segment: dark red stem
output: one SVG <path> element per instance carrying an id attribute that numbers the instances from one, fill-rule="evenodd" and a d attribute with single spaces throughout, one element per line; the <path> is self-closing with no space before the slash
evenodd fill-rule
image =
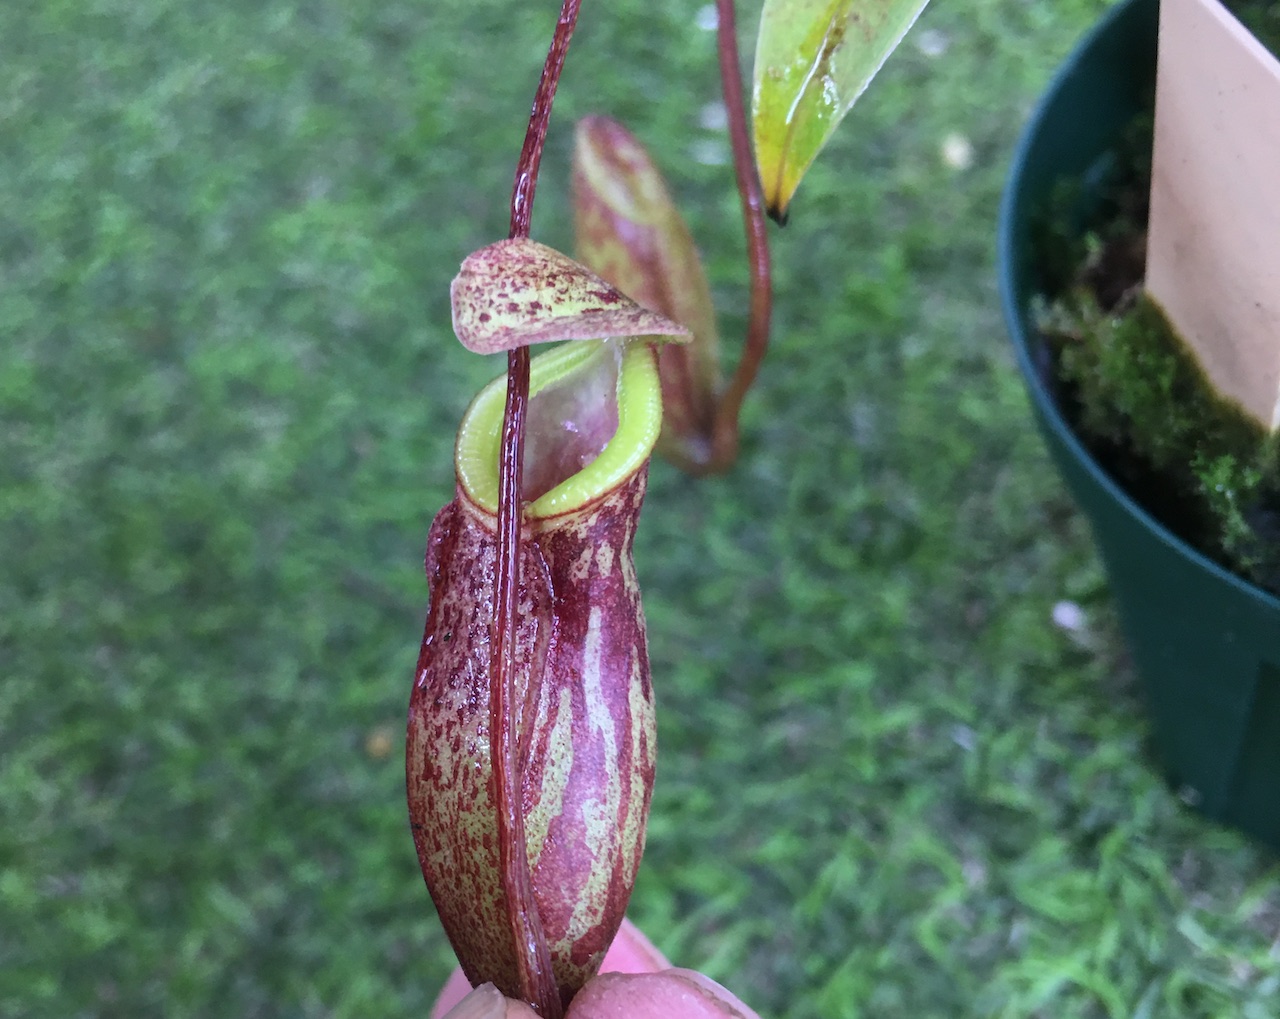
<path id="1" fill-rule="evenodd" d="M 491 763 L 498 814 L 499 860 L 511 934 L 516 953 L 522 997 L 545 1019 L 561 1019 L 563 1010 L 544 931 L 533 894 L 524 823 L 514 691 L 518 665 L 517 642 L 520 549 L 523 517 L 523 456 L 526 416 L 529 397 L 530 356 L 526 347 L 509 352 L 507 389 L 499 469 L 498 540 L 494 642 L 490 662 L 490 709 Z M 581 0 L 563 0 L 563 5 L 534 100 L 525 139 L 516 170 L 511 200 L 510 238 L 528 238 L 539 168 L 557 85 L 577 19 Z"/>
<path id="2" fill-rule="evenodd" d="M 717 0 L 719 62 L 735 169 L 747 241 L 751 286 L 747 336 L 737 369 L 717 404 L 709 472 L 727 470 L 736 457 L 738 445 L 738 420 L 744 398 L 754 381 L 768 346 L 772 300 L 771 266 L 762 194 L 749 140 L 737 42 L 734 0 Z"/>
<path id="3" fill-rule="evenodd" d="M 515 680 L 519 663 L 516 637 L 522 509 L 523 442 L 528 398 L 530 360 L 526 350 L 510 353 L 499 475 L 498 534 L 495 635 L 490 664 L 490 750 L 497 818 L 499 862 L 510 933 L 516 956 L 521 996 L 543 1017 L 558 1019 L 563 1012 L 546 939 L 534 896 L 527 852 L 519 758 L 519 734 L 516 730 Z"/>
<path id="4" fill-rule="evenodd" d="M 581 0 L 564 0 L 561 12 L 532 106 L 529 123 L 516 171 L 511 200 L 510 238 L 529 237 L 533 203 L 538 179 L 540 163 L 555 95 L 565 59 L 576 23 Z"/>

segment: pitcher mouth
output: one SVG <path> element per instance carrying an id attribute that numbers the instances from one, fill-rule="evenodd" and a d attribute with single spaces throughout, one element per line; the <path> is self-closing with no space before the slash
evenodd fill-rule
<path id="1" fill-rule="evenodd" d="M 630 477 L 649 458 L 661 430 L 662 404 L 655 356 L 649 344 L 634 339 L 571 342 L 534 356 L 530 366 L 530 397 L 524 461 L 526 518 L 545 518 L 568 512 L 601 497 Z M 498 474 L 506 384 L 505 374 L 487 385 L 473 400 L 460 425 L 455 452 L 455 467 L 460 488 L 482 511 L 498 513 Z"/>

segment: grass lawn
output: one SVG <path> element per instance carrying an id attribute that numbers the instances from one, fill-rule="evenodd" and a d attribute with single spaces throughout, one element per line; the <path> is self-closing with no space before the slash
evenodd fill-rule
<path id="1" fill-rule="evenodd" d="M 421 561 L 428 521 L 451 494 L 453 430 L 470 396 L 499 366 L 465 353 L 450 334 L 446 285 L 465 253 L 505 234 L 510 178 L 556 3 L 503 0 L 51 1 L 0 5 L 0 864 L 0 1017 L 422 1017 L 452 962 L 413 857 L 403 797 L 403 722 L 425 606 Z M 743 456 L 731 476 L 697 483 L 656 464 L 638 547 L 659 703 L 660 765 L 648 850 L 631 914 L 670 956 L 724 981 L 768 1017 L 1273 1017 L 1280 1008 L 1280 870 L 1272 856 L 1190 814 L 1151 770 L 1146 723 L 1089 535 L 1047 462 L 1002 333 L 993 270 L 995 208 L 1015 134 L 1054 66 L 1106 4 L 1100 0 L 936 0 L 813 169 L 777 242 L 776 344 L 745 414 Z M 562 86 L 534 222 L 536 238 L 567 248 L 566 157 L 572 118 L 597 109 L 624 118 L 664 164 L 707 258 L 730 352 L 744 325 L 743 243 L 715 108 L 714 42 L 693 1 L 586 3 Z M 1085 613 L 1081 631 L 1054 626 L 1053 607 L 1069 600 Z"/>

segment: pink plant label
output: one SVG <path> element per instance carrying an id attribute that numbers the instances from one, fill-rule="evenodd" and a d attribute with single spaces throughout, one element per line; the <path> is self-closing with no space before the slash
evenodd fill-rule
<path id="1" fill-rule="evenodd" d="M 1212 383 L 1271 431 L 1280 425 L 1280 62 L 1216 0 L 1161 0 L 1159 58 L 1146 287 L 1193 350 Z"/>

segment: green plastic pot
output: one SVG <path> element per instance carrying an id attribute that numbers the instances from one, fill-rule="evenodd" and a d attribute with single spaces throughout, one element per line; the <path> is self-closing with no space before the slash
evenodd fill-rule
<path id="1" fill-rule="evenodd" d="M 1111 9 L 1062 67 L 1033 115 L 1017 149 L 999 216 L 998 254 L 1003 312 L 1041 431 L 1066 484 L 1091 523 L 1151 715 L 1157 752 L 1171 785 L 1203 813 L 1280 849 L 1280 600 L 1224 570 L 1175 537 L 1122 490 L 1083 446 L 1057 406 L 1047 353 L 1032 321 L 1030 305 L 1040 283 L 1030 241 L 1031 221 L 1063 178 L 1083 181 L 1085 192 L 1111 161 L 1121 133 L 1151 94 L 1155 73 L 1158 0 L 1130 0 Z"/>

